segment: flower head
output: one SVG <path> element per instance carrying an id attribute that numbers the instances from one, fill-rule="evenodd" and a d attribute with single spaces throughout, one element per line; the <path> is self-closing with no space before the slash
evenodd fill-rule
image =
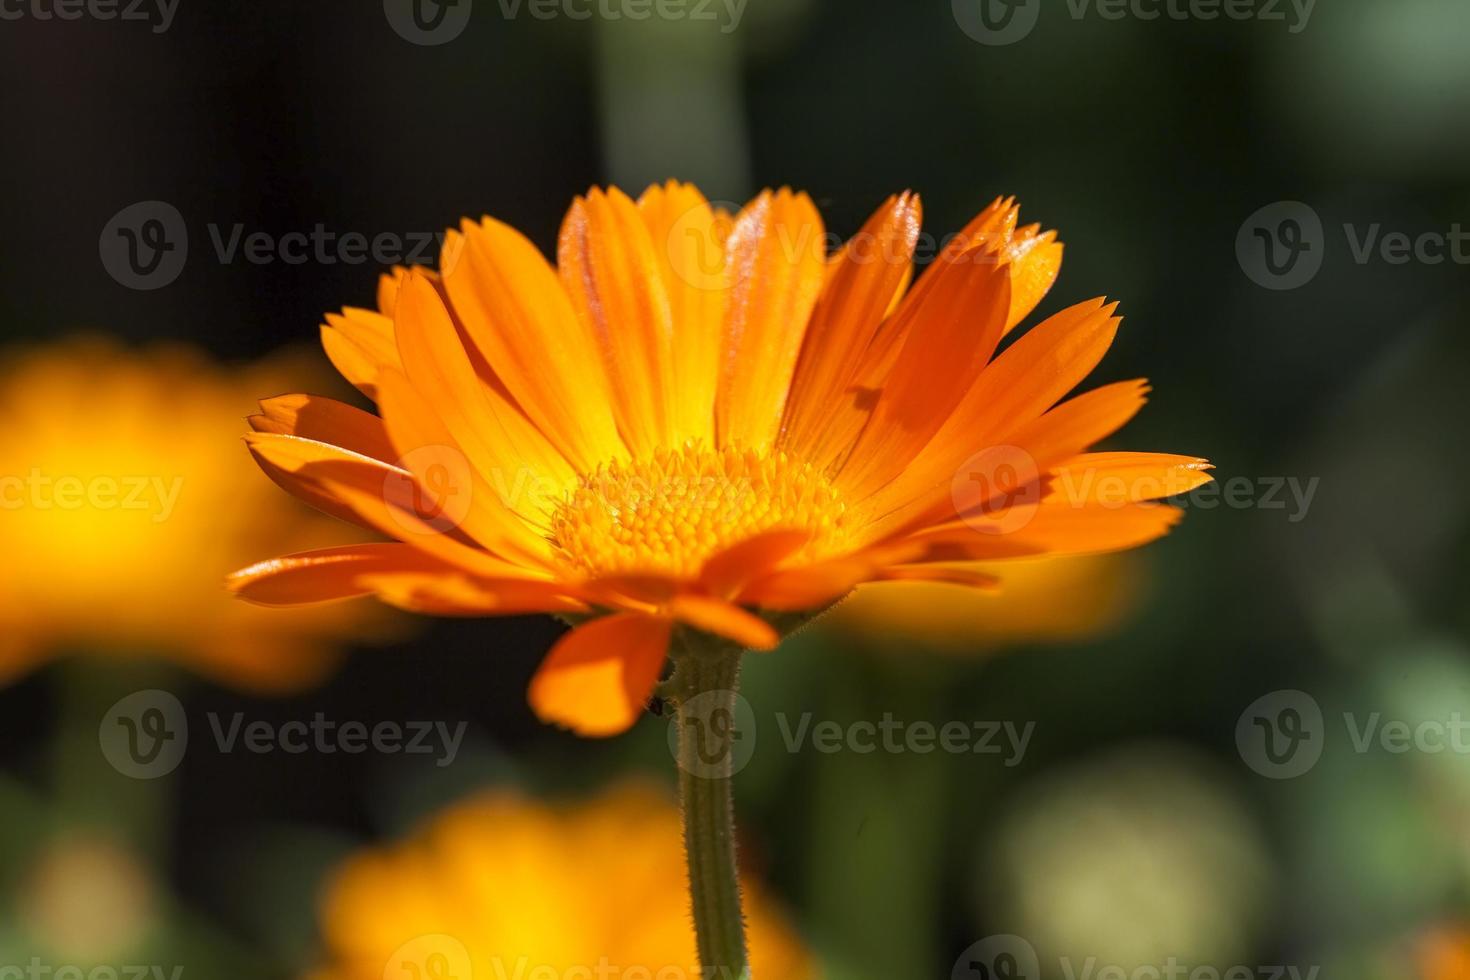
<path id="1" fill-rule="evenodd" d="M 131 353 L 105 341 L 88 339 L 12 354 L 0 369 L 0 550 L 10 558 L 0 569 L 0 677 L 9 678 L 61 652 L 170 658 L 221 681 L 253 689 L 290 689 L 315 680 L 334 662 L 340 644 L 382 626 L 387 614 L 363 617 L 362 610 L 327 607 L 298 609 L 284 616 L 240 603 L 219 587 L 219 576 L 258 555 L 262 543 L 340 545 L 364 539 L 362 533 L 324 518 L 270 490 L 234 446 L 240 419 L 261 387 L 281 389 L 316 375 L 283 359 L 228 374 L 198 353 L 178 347 Z"/>
<path id="2" fill-rule="evenodd" d="M 231 584 L 246 599 L 287 604 L 374 593 L 397 606 L 449 614 L 542 611 L 596 614 L 558 642 L 531 685 L 531 703 L 542 717 L 595 736 L 629 727 L 656 683 L 676 624 L 758 649 L 778 643 L 773 614 L 818 612 L 863 582 L 904 579 L 988 586 L 995 580 L 954 562 L 1123 549 L 1165 534 L 1180 512 L 1152 501 L 1208 480 L 1196 457 L 1086 451 L 1125 423 L 1144 403 L 1143 381 L 1121 382 L 1064 400 L 1105 354 L 1121 321 L 1098 299 L 1066 309 L 1001 348 L 1004 337 L 1035 308 L 1056 277 L 1063 249 L 1053 233 L 1018 225 L 1015 202 L 1000 199 L 945 245 L 908 289 L 920 237 L 920 201 L 907 192 L 888 199 L 853 239 L 828 253 L 822 220 L 805 194 L 766 191 L 734 215 L 708 204 L 693 187 L 669 182 L 632 199 L 614 188 L 575 200 L 560 230 L 555 268 L 522 234 L 488 217 L 448 233 L 439 272 L 400 270 L 382 280 L 377 311 L 347 309 L 323 326 L 324 347 L 338 368 L 379 406 L 377 416 L 316 397 L 266 402 L 249 444 L 274 479 L 326 510 L 390 536 L 393 542 L 278 558 L 237 573 Z"/>
<path id="3" fill-rule="evenodd" d="M 374 980 L 389 975 L 478 977 L 591 977 L 696 980 L 700 976 L 682 883 L 685 872 L 677 809 L 654 790 L 630 783 L 584 804 L 560 808 L 497 792 L 474 798 L 440 813 L 408 840 L 354 855 L 336 872 L 324 895 L 321 915 L 326 959 L 313 980 Z M 817 974 L 810 957 L 755 882 L 745 879 L 754 975 L 775 980 L 807 980 Z"/>

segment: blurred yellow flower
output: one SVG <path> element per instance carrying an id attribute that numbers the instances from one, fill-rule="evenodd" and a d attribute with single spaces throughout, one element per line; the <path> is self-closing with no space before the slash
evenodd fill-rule
<path id="1" fill-rule="evenodd" d="M 1003 565 L 971 564 L 964 566 L 982 575 L 1004 573 L 1001 587 L 994 591 L 980 591 L 927 582 L 876 583 L 862 587 L 823 621 L 831 627 L 880 639 L 927 646 L 936 650 L 973 652 L 1021 642 L 1075 641 L 1103 634 L 1121 624 L 1134 608 L 1143 582 L 1140 561 L 1128 554 L 1101 555 L 1007 561 Z"/>
<path id="2" fill-rule="evenodd" d="M 321 908 L 327 960 L 313 980 L 393 980 L 443 976 L 535 980 L 699 980 L 677 809 L 655 789 L 630 783 L 582 805 L 560 808 L 496 792 L 463 802 L 436 817 L 406 841 L 352 856 L 329 884 Z M 812 960 L 754 883 L 745 881 L 753 975 L 764 980 L 799 980 L 817 975 Z"/>
<path id="3" fill-rule="evenodd" d="M 333 664 L 341 641 L 379 631 L 387 620 L 379 611 L 333 605 L 269 612 L 237 601 L 219 584 L 224 573 L 266 548 L 298 543 L 304 535 L 328 547 L 362 540 L 359 533 L 293 502 L 257 478 L 249 456 L 234 434 L 261 390 L 286 390 L 314 376 L 287 357 L 230 372 L 183 346 L 132 352 L 99 338 L 11 352 L 0 365 L 0 549 L 7 559 L 0 571 L 0 683 L 65 652 L 171 658 L 221 681 L 252 689 L 282 690 L 314 682 Z"/>

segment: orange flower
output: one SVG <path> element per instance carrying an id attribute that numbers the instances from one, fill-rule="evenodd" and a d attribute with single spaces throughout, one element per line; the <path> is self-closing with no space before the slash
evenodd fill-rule
<path id="1" fill-rule="evenodd" d="M 655 686 L 676 624 L 764 650 L 779 642 L 777 623 L 818 612 L 863 582 L 897 579 L 992 584 L 952 562 L 1124 549 L 1165 534 L 1180 512 L 1151 501 L 1207 481 L 1202 459 L 1171 455 L 1085 452 L 1128 420 L 1144 402 L 1144 381 L 1120 382 L 1062 401 L 1106 353 L 1120 321 L 1101 299 L 1070 307 L 1001 348 L 1000 343 L 1052 286 L 1062 246 L 1036 226 L 1019 228 L 1013 201 L 997 201 L 941 250 L 912 289 L 907 289 L 919 235 L 919 199 L 907 193 L 888 199 L 854 239 L 828 257 L 822 220 L 805 194 L 765 191 L 734 216 L 710 206 L 692 186 L 668 183 L 633 200 L 614 188 L 575 200 L 561 228 L 555 269 L 520 233 L 489 217 L 449 232 L 438 273 L 401 270 L 381 283 L 378 312 L 349 308 L 323 326 L 324 346 L 339 370 L 379 404 L 380 418 L 318 397 L 266 401 L 248 442 L 267 473 L 307 501 L 397 540 L 271 560 L 235 574 L 231 587 L 258 603 L 291 604 L 373 593 L 398 606 L 439 613 L 556 612 L 597 613 L 557 643 L 530 686 L 531 704 L 543 718 L 595 736 L 627 729 Z"/>
<path id="2" fill-rule="evenodd" d="M 317 680 L 335 662 L 341 642 L 383 627 L 387 612 L 363 619 L 362 610 L 326 607 L 295 610 L 286 616 L 238 603 L 218 584 L 221 575 L 256 556 L 262 544 L 313 541 L 323 547 L 363 540 L 362 533 L 330 521 L 270 490 L 234 444 L 240 418 L 260 389 L 298 384 L 316 374 L 281 360 L 228 374 L 197 353 L 179 347 L 132 354 L 105 340 L 70 342 L 11 356 L 0 369 L 0 550 L 9 558 L 0 568 L 0 679 L 8 679 L 59 653 L 168 657 L 221 681 L 252 689 L 287 690 Z"/>
<path id="3" fill-rule="evenodd" d="M 654 790 L 630 784 L 580 806 L 559 809 L 496 792 L 447 809 L 405 842 L 355 855 L 332 877 L 321 906 L 327 962 L 312 976 L 319 980 L 379 980 L 384 977 L 519 977 L 529 980 L 602 976 L 612 980 L 698 980 L 700 974 L 688 920 L 688 898 L 678 886 L 685 872 L 677 809 Z M 755 976 L 773 980 L 809 980 L 817 971 L 806 950 L 749 877 L 744 881 Z"/>

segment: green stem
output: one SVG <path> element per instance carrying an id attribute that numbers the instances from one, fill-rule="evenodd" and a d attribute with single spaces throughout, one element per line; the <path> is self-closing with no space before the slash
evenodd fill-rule
<path id="1" fill-rule="evenodd" d="M 704 980 L 750 980 L 737 869 L 731 777 L 737 737 L 734 724 L 741 649 L 689 636 L 682 656 L 676 657 L 676 670 L 670 685 L 678 707 L 680 788 L 692 905 L 700 961 Z"/>

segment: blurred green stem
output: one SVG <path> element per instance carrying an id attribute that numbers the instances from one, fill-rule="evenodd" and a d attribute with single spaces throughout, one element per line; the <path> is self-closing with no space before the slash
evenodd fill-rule
<path id="1" fill-rule="evenodd" d="M 670 683 L 671 696 L 677 703 L 679 730 L 679 780 L 692 907 L 700 961 L 704 980 L 739 980 L 749 975 L 736 857 L 732 787 L 734 709 L 742 651 L 720 640 L 687 634 Z"/>

